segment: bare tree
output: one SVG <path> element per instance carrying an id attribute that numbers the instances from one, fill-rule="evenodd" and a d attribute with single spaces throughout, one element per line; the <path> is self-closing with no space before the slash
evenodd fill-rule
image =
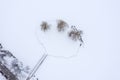
<path id="1" fill-rule="evenodd" d="M 82 42 L 83 42 L 82 37 L 83 32 L 82 31 L 77 29 L 75 26 L 71 26 L 72 29 L 68 34 L 71 39 L 77 41 L 78 40 Z"/>
<path id="2" fill-rule="evenodd" d="M 39 26 L 41 26 L 41 30 L 45 31 L 49 29 L 50 27 L 50 26 L 47 22 L 43 21 L 41 25 Z"/>
<path id="3" fill-rule="evenodd" d="M 62 20 L 58 20 L 57 23 L 57 27 L 59 32 L 62 31 L 64 31 L 67 26 L 68 28 L 68 24 L 64 21 Z"/>

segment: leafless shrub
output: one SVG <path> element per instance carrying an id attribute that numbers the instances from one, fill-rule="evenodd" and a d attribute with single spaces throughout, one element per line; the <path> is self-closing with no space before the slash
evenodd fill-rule
<path id="1" fill-rule="evenodd" d="M 39 26 L 41 26 L 41 30 L 45 31 L 49 29 L 50 27 L 50 26 L 47 22 L 43 21 L 41 25 Z"/>
<path id="2" fill-rule="evenodd" d="M 59 32 L 64 31 L 67 26 L 68 28 L 68 24 L 64 21 L 62 20 L 58 20 L 57 23 L 57 27 Z"/>
<path id="3" fill-rule="evenodd" d="M 79 30 L 74 26 L 71 27 L 72 29 L 68 34 L 71 39 L 77 41 L 78 40 L 82 42 L 83 42 L 82 37 L 83 32 L 80 30 Z"/>

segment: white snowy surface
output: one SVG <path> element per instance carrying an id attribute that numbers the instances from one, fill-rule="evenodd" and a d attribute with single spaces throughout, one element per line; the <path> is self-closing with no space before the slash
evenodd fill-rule
<path id="1" fill-rule="evenodd" d="M 6 79 L 0 72 L 0 80 L 6 80 Z"/>
<path id="2" fill-rule="evenodd" d="M 0 3 L 0 41 L 6 49 L 7 50 L 11 51 L 16 57 L 26 65 L 28 65 L 32 68 L 33 68 L 43 53 L 41 52 L 44 52 L 41 47 L 38 40 L 36 38 L 36 30 L 40 25 L 41 21 L 45 21 L 52 22 L 56 21 L 56 19 L 61 19 L 65 20 L 68 24 L 72 24 L 80 27 L 80 29 L 84 31 L 83 39 L 85 44 L 79 49 L 79 55 L 76 57 L 69 59 L 65 59 L 52 57 L 48 56 L 44 63 L 42 65 L 37 72 L 36 75 L 40 80 L 120 80 L 120 36 L 119 38 L 120 30 L 120 23 L 119 25 L 120 19 L 120 5 L 119 7 L 120 1 L 118 0 L 18 0 L 1 0 Z M 62 54 L 68 55 L 68 51 L 64 50 Z M 61 45 L 59 42 L 59 45 L 70 48 L 70 46 L 66 46 L 65 44 Z M 53 42 L 49 44 L 55 43 L 53 44 L 57 46 L 57 42 Z M 58 37 L 54 39 L 58 39 L 64 37 L 62 36 L 60 37 L 56 36 Z M 72 44 L 74 42 L 69 41 L 64 38 L 64 39 Z M 51 42 L 52 40 L 54 38 L 51 38 Z M 0 76 L 0 80 L 2 79 Z M 54 47 L 56 46 L 51 45 Z M 57 48 L 56 51 L 57 53 Z"/>

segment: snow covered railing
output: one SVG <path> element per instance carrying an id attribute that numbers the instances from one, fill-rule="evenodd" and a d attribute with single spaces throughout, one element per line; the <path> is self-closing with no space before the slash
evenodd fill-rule
<path id="1" fill-rule="evenodd" d="M 28 76 L 26 80 L 30 80 L 35 74 L 36 72 L 42 64 L 48 55 L 44 53 L 42 57 L 41 59 L 40 57 L 40 59 L 31 72 Z"/>

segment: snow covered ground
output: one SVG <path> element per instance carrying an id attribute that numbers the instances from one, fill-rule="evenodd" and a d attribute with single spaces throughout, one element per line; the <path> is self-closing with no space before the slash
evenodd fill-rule
<path id="1" fill-rule="evenodd" d="M 0 74 L 0 79 L 2 80 L 6 80 L 6 78 Z"/>
<path id="2" fill-rule="evenodd" d="M 74 56 L 76 56 L 78 53 L 80 47 L 80 43 L 82 43 L 78 40 L 76 41 L 71 39 L 68 35 L 69 35 L 68 33 L 70 32 L 71 28 L 72 24 L 71 26 L 68 22 L 69 27 L 68 27 L 63 31 L 59 32 L 57 28 L 57 21 L 48 21 L 48 22 L 50 25 L 50 29 L 48 29 L 48 30 L 44 32 L 45 31 L 42 31 L 40 26 L 35 29 L 37 29 L 36 31 L 36 35 L 37 39 L 41 46 L 41 50 L 43 46 L 44 47 L 43 50 L 43 51 L 49 55 L 50 56 L 62 57 L 66 57 L 68 58 Z M 40 25 L 42 22 L 41 20 L 41 22 Z"/>
<path id="3" fill-rule="evenodd" d="M 33 68 L 42 55 L 44 51 L 42 47 L 41 47 L 37 38 L 36 35 L 39 36 L 39 29 L 41 22 L 42 21 L 46 21 L 51 24 L 52 23 L 56 21 L 56 19 L 61 19 L 67 22 L 68 24 L 78 26 L 82 31 L 83 29 L 84 35 L 83 34 L 84 45 L 80 48 L 79 49 L 79 53 L 76 57 L 68 59 L 49 56 L 47 58 L 37 72 L 36 75 L 40 80 L 95 80 L 120 80 L 120 48 L 120 36 L 119 38 L 120 30 L 119 25 L 120 19 L 120 7 L 119 5 L 120 1 L 118 0 L 48 0 L 19 0 L 21 1 L 13 0 L 2 1 L 2 0 L 0 2 L 0 41 L 6 49 L 7 50 L 11 51 L 14 55 L 15 56 L 26 65 L 28 65 L 32 68 Z M 45 44 L 49 54 L 55 55 L 63 55 L 67 56 L 73 54 L 69 51 L 72 50 L 72 51 L 77 47 L 72 48 L 71 46 L 75 43 L 69 40 L 68 40 L 64 33 L 58 33 L 58 35 L 54 34 L 57 32 L 53 32 L 53 30 L 49 30 L 52 32 L 47 31 L 46 36 L 51 35 L 51 43 L 48 42 Z M 56 48 L 54 54 L 52 51 L 53 48 Z M 59 51 L 57 45 L 61 46 Z M 66 39 L 61 42 L 60 38 L 61 39 Z M 2 80 L 2 77 L 0 77 L 0 80 Z M 78 45 L 76 44 L 76 42 L 74 46 Z M 38 37 L 39 39 L 42 37 Z M 46 37 L 45 40 L 47 41 Z"/>

